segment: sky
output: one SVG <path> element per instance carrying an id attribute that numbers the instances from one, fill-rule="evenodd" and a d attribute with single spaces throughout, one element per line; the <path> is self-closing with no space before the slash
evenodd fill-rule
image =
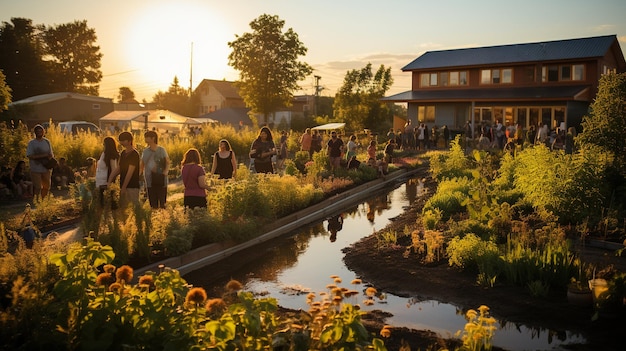
<path id="1" fill-rule="evenodd" d="M 34 23 L 50 26 L 85 20 L 95 30 L 100 48 L 103 78 L 100 84 L 100 96 L 116 99 L 120 87 L 127 86 L 134 92 L 138 101 L 150 101 L 158 91 L 166 91 L 177 76 L 182 87 L 195 89 L 202 79 L 237 80 L 239 73 L 228 65 L 229 43 L 238 36 L 251 31 L 249 23 L 263 14 L 276 15 L 286 22 L 283 31 L 292 28 L 309 52 L 300 59 L 313 67 L 314 73 L 300 84 L 301 90 L 295 94 L 314 94 L 314 75 L 321 76 L 322 96 L 334 96 L 348 71 L 362 69 L 370 62 L 374 71 L 381 65 L 391 68 L 394 83 L 387 95 L 411 90 L 411 74 L 400 69 L 425 52 L 441 50 L 535 42 L 617 34 L 623 53 L 626 49 L 626 0 L 528 0 L 524 1 L 494 0 L 259 0 L 48 0 L 0 0 L 0 21 L 9 23 L 12 17 L 30 18 Z"/>

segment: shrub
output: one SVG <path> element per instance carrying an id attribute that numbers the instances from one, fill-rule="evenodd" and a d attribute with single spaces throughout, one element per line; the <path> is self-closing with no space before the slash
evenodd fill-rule
<path id="1" fill-rule="evenodd" d="M 451 142 L 450 152 L 432 153 L 430 160 L 430 171 L 433 177 L 438 180 L 442 180 L 446 178 L 465 177 L 469 177 L 472 175 L 468 170 L 470 166 L 469 161 L 465 155 L 464 151 L 460 144 L 460 134 Z"/>
<path id="2" fill-rule="evenodd" d="M 448 257 L 449 265 L 465 269 L 476 270 L 481 257 L 495 254 L 496 256 L 498 253 L 498 249 L 496 244 L 490 241 L 481 240 L 479 237 L 472 233 L 469 233 L 462 237 L 455 237 L 449 242 L 446 250 Z"/>
<path id="3" fill-rule="evenodd" d="M 470 179 L 463 177 L 465 178 L 460 178 L 446 179 L 440 182 L 435 193 L 425 204 L 422 210 L 422 214 L 439 209 L 442 214 L 442 218 L 446 220 L 451 216 L 465 211 L 465 207 L 461 204 L 464 198 L 466 198 L 470 190 Z"/>

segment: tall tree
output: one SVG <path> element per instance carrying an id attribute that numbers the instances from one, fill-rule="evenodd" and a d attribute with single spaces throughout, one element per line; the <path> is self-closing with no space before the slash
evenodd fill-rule
<path id="1" fill-rule="evenodd" d="M 6 85 L 6 80 L 5 75 L 4 75 L 2 70 L 0 70 L 0 112 L 1 112 L 8 109 L 8 105 L 11 101 L 12 97 L 11 92 L 12 91 L 10 87 Z"/>
<path id="2" fill-rule="evenodd" d="M 606 74 L 601 77 L 599 81 L 598 92 L 594 101 L 591 105 L 589 115 L 583 117 L 582 124 L 583 132 L 575 139 L 582 144 L 593 144 L 601 147 L 607 152 L 615 156 L 615 164 L 625 176 L 626 174 L 626 73 L 621 73 L 617 74 Z"/>
<path id="3" fill-rule="evenodd" d="M 305 55 L 308 49 L 300 41 L 297 34 L 290 28 L 283 34 L 284 21 L 277 16 L 263 14 L 249 24 L 253 32 L 236 35 L 236 39 L 228 44 L 232 51 L 229 55 L 229 65 L 240 72 L 240 78 L 238 83 L 239 91 L 247 106 L 255 112 L 264 114 L 266 124 L 269 118 L 279 107 L 290 106 L 293 94 L 299 87 L 297 83 L 312 72 L 312 68 L 306 63 L 298 61 L 298 57 Z"/>
<path id="4" fill-rule="evenodd" d="M 98 96 L 99 91 L 99 83 L 102 78 L 101 65 L 100 61 L 102 57 L 99 46 L 95 45 L 97 37 L 94 29 L 87 26 L 87 21 L 82 20 L 47 28 L 44 33 L 44 41 L 46 45 L 46 58 L 51 62 L 53 73 L 55 90 L 74 92 Z"/>
<path id="5" fill-rule="evenodd" d="M 158 91 L 153 97 L 153 103 L 155 103 L 159 109 L 166 109 L 185 116 L 195 116 L 196 110 L 193 105 L 189 96 L 188 90 L 180 86 L 178 78 L 175 77 L 167 92 Z"/>
<path id="6" fill-rule="evenodd" d="M 344 121 L 349 129 L 354 130 L 359 130 L 365 128 L 380 131 L 386 130 L 391 122 L 389 119 L 390 111 L 388 105 L 380 101 L 393 83 L 393 79 L 391 75 L 391 68 L 386 68 L 382 64 L 374 74 L 372 71 L 372 66 L 369 62 L 365 67 L 359 70 L 352 70 L 347 72 L 343 84 L 340 88 L 335 97 L 334 108 L 334 118 Z"/>
<path id="7" fill-rule="evenodd" d="M 44 50 L 41 39 L 41 34 L 44 26 L 33 26 L 32 20 L 23 18 L 12 18 L 10 23 L 4 22 L 0 28 L 0 69 L 3 70 L 6 77 L 6 84 L 11 87 L 14 101 L 23 99 L 32 96 L 51 92 L 50 86 L 49 71 L 45 61 L 43 60 Z"/>
<path id="8" fill-rule="evenodd" d="M 135 102 L 135 93 L 128 87 L 120 87 L 119 90 L 117 98 L 119 103 L 128 102 Z"/>

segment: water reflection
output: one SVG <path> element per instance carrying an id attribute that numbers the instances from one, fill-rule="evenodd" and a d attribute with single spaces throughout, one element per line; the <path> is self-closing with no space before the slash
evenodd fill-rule
<path id="1" fill-rule="evenodd" d="M 276 298 L 282 307 L 297 309 L 307 309 L 305 293 L 327 291 L 326 285 L 334 281 L 329 277 L 336 275 L 348 283 L 358 277 L 344 266 L 342 249 L 388 224 L 390 219 L 398 216 L 424 193 L 423 183 L 416 179 L 412 179 L 394 189 L 373 194 L 369 200 L 315 224 L 298 230 L 289 236 L 285 236 L 249 249 L 219 263 L 185 275 L 188 282 L 196 286 L 203 286 L 211 296 L 221 296 L 222 288 L 229 279 L 237 279 L 244 284 L 246 290 Z M 387 321 L 390 325 L 432 330 L 446 337 L 451 337 L 465 326 L 464 312 L 454 305 L 433 301 L 422 301 L 417 298 L 408 298 L 382 293 L 372 307 L 361 304 L 367 297 L 364 292 L 367 282 L 359 287 L 340 285 L 363 292 L 360 296 L 353 297 L 351 303 L 359 303 L 364 311 L 377 309 L 394 314 Z M 550 331 L 499 321 L 500 327 L 494 339 L 494 345 L 510 350 L 538 350 L 553 349 L 562 344 L 585 341 L 581 336 L 565 332 Z"/>

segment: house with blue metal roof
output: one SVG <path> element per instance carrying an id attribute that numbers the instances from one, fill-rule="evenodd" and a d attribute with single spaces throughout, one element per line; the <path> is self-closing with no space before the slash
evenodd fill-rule
<path id="1" fill-rule="evenodd" d="M 481 124 L 493 125 L 498 122 L 507 125 L 518 125 L 524 128 L 546 125 L 551 128 L 579 126 L 597 92 L 599 78 L 605 74 L 626 72 L 626 63 L 616 35 L 602 36 L 564 40 L 426 52 L 401 69 L 405 72 L 412 72 L 412 90 L 384 98 L 383 101 L 408 103 L 408 118 L 414 122 L 440 127 L 447 124 L 448 128 L 460 130 L 468 122 L 475 127 L 472 131 L 476 134 Z"/>

